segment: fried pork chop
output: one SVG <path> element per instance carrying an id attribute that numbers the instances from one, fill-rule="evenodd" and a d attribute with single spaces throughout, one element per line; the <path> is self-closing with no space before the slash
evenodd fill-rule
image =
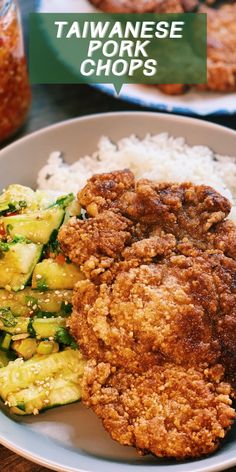
<path id="1" fill-rule="evenodd" d="M 73 299 L 73 313 L 68 323 L 88 362 L 83 383 L 83 399 L 103 421 L 104 426 L 114 439 L 123 444 L 134 446 L 143 453 L 151 452 L 155 455 L 182 458 L 199 456 L 214 451 L 230 427 L 235 417 L 232 401 L 236 385 L 236 340 L 234 335 L 236 324 L 236 227 L 226 217 L 230 211 L 229 201 L 210 187 L 187 184 L 158 184 L 145 180 L 136 182 L 130 170 L 93 176 L 77 197 L 90 218 L 83 221 L 74 218 L 60 230 L 59 237 L 62 248 L 72 261 L 79 265 L 86 278 L 75 287 Z"/>
<path id="2" fill-rule="evenodd" d="M 210 8 L 203 6 L 199 9 L 201 13 L 207 13 L 207 28 L 208 32 L 207 45 L 207 69 L 208 77 L 207 84 L 196 86 L 200 90 L 209 90 L 223 92 L 231 92 L 236 90 L 236 4 L 235 1 L 232 5 L 227 3 L 216 9 Z"/>
<path id="3" fill-rule="evenodd" d="M 195 10 L 198 5 L 198 0 L 138 0 L 90 0 L 93 5 L 98 8 L 106 12 L 115 13 L 176 13 L 180 13 L 186 11 L 191 11 Z"/>
<path id="4" fill-rule="evenodd" d="M 171 13 L 192 12 L 207 13 L 207 28 L 208 32 L 207 43 L 207 84 L 197 85 L 197 89 L 202 91 L 207 90 L 223 92 L 231 92 L 236 91 L 236 3 L 225 2 L 216 8 L 209 7 L 216 1 L 206 1 L 204 6 L 199 0 L 142 0 L 138 1 L 134 0 L 90 0 L 95 6 L 107 12 L 131 13 L 135 12 L 140 13 L 152 12 L 161 13 Z M 171 95 L 178 95 L 187 91 L 189 87 L 183 84 L 162 84 L 157 87 L 165 93 Z"/>
<path id="5" fill-rule="evenodd" d="M 236 3 L 232 4 L 227 3 L 215 9 L 203 5 L 199 7 L 199 13 L 207 13 L 207 31 L 208 35 L 207 40 L 207 83 L 198 85 L 195 88 L 200 91 L 208 90 L 218 92 L 232 92 L 236 91 Z M 166 94 L 174 95 L 178 95 L 183 93 L 188 90 L 189 86 L 182 84 L 164 84 L 157 87 Z"/>

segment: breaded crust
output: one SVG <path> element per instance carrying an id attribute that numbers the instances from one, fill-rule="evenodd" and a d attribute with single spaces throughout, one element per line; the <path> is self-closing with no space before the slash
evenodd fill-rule
<path id="1" fill-rule="evenodd" d="M 106 12 L 129 13 L 144 13 L 148 12 L 167 13 L 173 13 L 190 12 L 195 11 L 201 13 L 207 13 L 207 83 L 195 86 L 198 91 L 233 92 L 236 90 L 236 3 L 227 1 L 222 4 L 217 8 L 210 7 L 216 2 L 210 0 L 204 5 L 198 0 L 142 0 L 138 1 L 134 0 L 90 0 L 96 7 Z M 188 84 L 163 84 L 156 86 L 164 93 L 170 95 L 179 95 L 185 93 L 189 88 Z"/>
<path id="2" fill-rule="evenodd" d="M 198 4 L 198 0 L 138 0 L 90 0 L 93 5 L 98 8 L 106 12 L 115 13 L 178 13 L 186 11 L 194 11 Z"/>
<path id="3" fill-rule="evenodd" d="M 105 429 L 110 433 L 112 438 L 122 444 L 135 446 L 142 455 L 148 452 L 160 457 L 175 457 L 180 460 L 204 455 L 214 452 L 218 446 L 221 439 L 225 436 L 225 432 L 232 424 L 235 414 L 229 398 L 230 386 L 220 381 L 221 368 L 217 366 L 212 370 L 199 371 L 192 368 L 185 369 L 171 365 L 160 366 L 151 368 L 139 376 L 127 372 L 123 369 L 117 371 L 108 364 L 100 363 L 100 364 L 90 361 L 85 370 L 84 385 L 84 402 L 91 407 L 103 422 Z"/>
<path id="4" fill-rule="evenodd" d="M 135 181 L 133 174 L 127 170 L 93 176 L 77 197 L 90 218 L 84 221 L 73 219 L 59 231 L 59 241 L 66 254 L 79 266 L 85 277 L 75 288 L 73 296 L 73 312 L 68 324 L 85 357 L 90 361 L 84 377 L 83 401 L 94 409 L 113 438 L 123 444 L 133 445 L 143 453 L 151 452 L 156 455 L 180 458 L 195 457 L 213 452 L 230 427 L 235 415 L 231 406 L 236 387 L 236 283 L 236 226 L 226 218 L 232 208 L 227 199 L 211 188 L 203 185 L 162 183 L 158 184 L 145 180 Z"/>

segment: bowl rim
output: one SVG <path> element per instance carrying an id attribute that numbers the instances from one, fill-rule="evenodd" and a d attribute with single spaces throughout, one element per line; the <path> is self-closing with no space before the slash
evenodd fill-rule
<path id="1" fill-rule="evenodd" d="M 49 133 L 54 130 L 68 127 L 72 124 L 94 120 L 104 117 L 108 117 L 111 119 L 118 116 L 127 116 L 131 118 L 134 116 L 139 116 L 144 119 L 150 117 L 155 117 L 162 120 L 167 123 L 177 121 L 181 122 L 183 125 L 191 123 L 206 130 L 215 130 L 227 136 L 235 137 L 235 145 L 236 143 L 236 131 L 224 126 L 202 120 L 198 118 L 194 118 L 186 116 L 180 116 L 176 114 L 171 114 L 141 111 L 118 111 L 120 112 L 98 113 L 92 114 L 66 120 L 47 126 L 28 134 L 12 143 L 7 145 L 0 150 L 0 161 L 5 158 L 6 153 L 13 152 L 16 150 L 19 145 L 26 143 L 29 141 L 33 141 L 35 137 L 43 137 L 45 133 Z M 61 471 L 60 463 L 43 457 L 43 455 L 32 452 L 30 450 L 27 446 L 17 446 L 13 438 L 6 439 L 4 436 L 4 432 L 0 433 L 0 443 L 4 446 L 16 453 L 27 459 L 51 469 Z M 236 454 L 235 457 L 224 459 L 224 455 L 221 459 L 219 456 L 219 463 L 206 466 L 199 464 L 198 472 L 215 472 L 236 466 Z M 84 469 L 68 467 L 63 469 L 63 471 L 85 472 Z"/>
<path id="2" fill-rule="evenodd" d="M 185 124 L 191 123 L 204 128 L 222 132 L 236 139 L 236 131 L 228 127 L 214 123 L 206 121 L 204 119 L 192 117 L 185 116 L 181 116 L 177 114 L 172 113 L 170 114 L 158 112 L 140 111 L 120 111 L 116 112 L 112 112 L 96 113 L 87 115 L 83 115 L 78 117 L 57 122 L 29 133 L 24 136 L 5 146 L 0 150 L 0 160 L 4 155 L 4 153 L 15 149 L 17 146 L 37 137 L 43 136 L 44 134 L 54 130 L 58 128 L 63 128 L 80 121 L 88 121 L 98 119 L 103 117 L 103 116 L 111 118 L 118 116 L 139 116 L 144 118 L 147 117 L 155 117 L 160 118 L 164 121 L 179 121 Z"/>

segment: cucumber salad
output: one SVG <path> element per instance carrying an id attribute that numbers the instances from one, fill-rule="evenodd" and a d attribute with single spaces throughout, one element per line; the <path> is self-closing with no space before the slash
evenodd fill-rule
<path id="1" fill-rule="evenodd" d="M 72 310 L 72 290 L 76 282 L 83 278 L 79 268 L 64 255 L 57 240 L 59 227 L 72 216 L 81 217 L 81 210 L 73 194 L 58 196 L 53 193 L 32 189 L 19 185 L 10 185 L 0 196 L 0 399 L 9 407 L 11 412 L 19 415 L 36 414 L 45 409 L 78 401 L 81 399 L 81 382 L 85 362 L 77 345 L 67 329 L 67 318 Z"/>

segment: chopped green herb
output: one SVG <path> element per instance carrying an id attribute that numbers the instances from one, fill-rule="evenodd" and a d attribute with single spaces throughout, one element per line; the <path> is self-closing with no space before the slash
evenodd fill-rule
<path id="1" fill-rule="evenodd" d="M 25 412 L 25 405 L 22 401 L 20 404 L 19 402 L 16 406 L 18 409 Z"/>
<path id="2" fill-rule="evenodd" d="M 32 317 L 29 322 L 27 330 L 31 337 L 35 338 L 36 336 L 36 332 L 33 326 L 33 322 L 34 320 Z"/>
<path id="3" fill-rule="evenodd" d="M 76 342 L 72 336 L 70 334 L 67 329 L 63 327 L 59 327 L 56 332 L 55 338 L 54 338 L 57 342 L 65 345 L 70 347 L 75 350 L 78 349 L 78 346 Z"/>
<path id="4" fill-rule="evenodd" d="M 3 252 L 8 252 L 10 248 L 10 243 L 2 242 L 0 242 L 0 252 L 5 253 Z"/>
<path id="5" fill-rule="evenodd" d="M 33 242 L 23 236 L 17 235 L 16 234 L 12 240 L 12 243 L 14 244 L 21 243 L 30 244 Z"/>
<path id="6" fill-rule="evenodd" d="M 3 323 L 5 327 L 13 327 L 17 325 L 17 321 L 14 315 L 11 311 L 10 308 L 3 308 L 1 309 L 0 310 L 0 319 Z"/>
<path id="7" fill-rule="evenodd" d="M 59 197 L 56 201 L 52 206 L 59 206 L 63 208 L 64 210 L 73 200 L 74 202 L 75 197 L 73 193 L 70 193 L 70 194 L 63 196 Z"/>
<path id="8" fill-rule="evenodd" d="M 9 235 L 11 230 L 13 229 L 13 225 L 11 224 L 7 224 L 6 229 L 7 234 Z"/>
<path id="9" fill-rule="evenodd" d="M 61 251 L 59 241 L 57 240 L 58 230 L 56 229 L 54 229 L 52 233 L 49 241 L 47 245 L 45 246 L 44 251 L 44 258 L 46 255 L 47 257 L 49 253 L 54 253 L 52 254 L 58 255 Z"/>
<path id="10" fill-rule="evenodd" d="M 61 304 L 61 312 L 66 315 L 68 315 L 72 313 L 72 304 L 68 302 L 64 302 L 64 300 Z"/>
<path id="11" fill-rule="evenodd" d="M 42 279 L 37 280 L 37 289 L 41 291 L 47 291 L 48 289 L 48 287 L 47 282 L 45 277 L 40 278 Z"/>
<path id="12" fill-rule="evenodd" d="M 0 259 L 3 259 L 5 254 L 5 253 L 9 251 L 10 247 L 9 243 L 1 242 L 0 243 Z"/>
<path id="13" fill-rule="evenodd" d="M 21 210 L 22 209 L 27 207 L 27 202 L 24 200 L 17 202 L 11 202 L 7 204 L 7 208 L 3 209 L 5 210 L 0 211 L 0 215 L 2 216 L 7 215 L 13 213 L 15 213 Z"/>
<path id="14" fill-rule="evenodd" d="M 8 203 L 7 206 L 7 208 L 3 209 L 5 210 L 0 211 L 0 215 L 3 216 L 7 215 L 9 213 L 13 213 L 17 211 L 15 210 L 17 210 L 15 205 L 11 203 Z"/>
<path id="15" fill-rule="evenodd" d="M 27 202 L 24 200 L 20 201 L 18 203 L 20 209 L 28 207 L 27 206 Z"/>
<path id="16" fill-rule="evenodd" d="M 10 213 L 16 212 L 17 210 L 17 203 L 9 203 L 8 206 L 7 212 Z"/>
<path id="17" fill-rule="evenodd" d="M 4 256 L 4 253 L 9 251 L 11 247 L 15 244 L 20 243 L 31 244 L 32 242 L 24 237 L 15 235 L 11 242 L 0 242 L 0 258 L 1 260 Z"/>

